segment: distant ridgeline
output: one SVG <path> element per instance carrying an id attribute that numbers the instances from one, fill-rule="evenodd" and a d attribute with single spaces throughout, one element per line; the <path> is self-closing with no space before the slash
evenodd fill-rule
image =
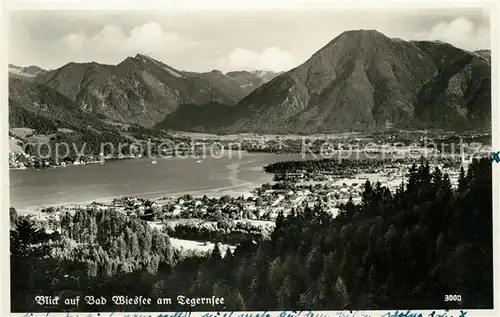
<path id="1" fill-rule="evenodd" d="M 490 159 L 473 160 L 466 172 L 461 174 L 457 189 L 452 188 L 448 177 L 438 169 L 432 170 L 427 164 L 411 167 L 408 182 L 393 192 L 378 184 L 366 183 L 360 204 L 346 203 L 337 217 L 333 218 L 320 205 L 287 215 L 280 214 L 276 220 L 276 226 L 269 239 L 257 242 L 243 241 L 234 252 L 223 257 L 218 245 L 207 255 L 184 256 L 172 248 L 169 237 L 152 229 L 142 220 L 130 218 L 113 210 L 81 210 L 53 221 L 51 226 L 59 230 L 59 234 L 48 235 L 39 229 L 37 221 L 17 216 L 15 210 L 11 210 L 11 278 L 12 310 L 16 312 L 35 311 L 206 311 L 275 310 L 284 311 L 335 310 L 389 310 L 395 307 L 407 307 L 411 309 L 480 309 L 493 307 L 492 183 L 492 165 Z M 108 297 L 113 295 L 150 297 L 152 305 L 114 305 L 110 299 L 103 306 L 92 306 L 81 303 L 79 307 L 38 306 L 32 298 L 36 293 L 66 298 L 88 295 Z M 169 305 L 157 305 L 159 298 L 175 298 L 179 295 L 195 298 L 213 296 L 226 299 L 223 307 L 200 305 L 188 306 L 173 302 Z M 461 300 L 445 301 L 446 294 L 457 294 Z"/>

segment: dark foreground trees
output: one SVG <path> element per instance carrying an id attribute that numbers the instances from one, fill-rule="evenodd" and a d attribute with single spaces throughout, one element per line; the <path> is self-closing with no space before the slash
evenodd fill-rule
<path id="1" fill-rule="evenodd" d="M 447 175 L 423 165 L 411 168 L 409 182 L 393 193 L 378 184 L 366 183 L 361 204 L 347 203 L 335 220 L 319 206 L 288 215 L 280 215 L 270 239 L 258 242 L 244 241 L 233 253 L 224 255 L 218 248 L 212 255 L 182 258 L 169 246 L 169 241 L 144 226 L 142 221 L 127 219 L 111 211 L 90 213 L 86 211 L 65 218 L 61 221 L 63 241 L 53 248 L 49 259 L 72 264 L 61 266 L 59 276 L 70 275 L 79 280 L 69 285 L 49 278 L 56 275 L 45 274 L 44 280 L 37 280 L 39 257 L 12 268 L 13 272 L 22 268 L 24 277 L 35 280 L 34 284 L 13 284 L 13 294 L 46 288 L 52 290 L 72 289 L 108 295 L 127 292 L 126 286 L 134 286 L 128 292 L 132 295 L 175 298 L 179 293 L 189 297 L 224 296 L 228 304 L 215 309 L 250 310 L 298 310 L 426 308 L 493 308 L 492 211 L 491 160 L 473 161 L 467 173 L 462 174 L 459 189 L 452 189 Z M 186 307 L 175 306 L 171 306 L 107 307 L 103 310 L 123 311 L 128 309 L 158 311 L 186 310 Z M 445 295 L 461 295 L 462 302 L 444 302 Z M 15 307 L 20 310 L 29 305 L 23 296 Z M 89 249 L 70 247 L 73 243 L 89 245 Z M 214 310 L 210 307 L 197 306 L 197 310 Z M 30 264 L 33 271 L 23 269 Z"/>

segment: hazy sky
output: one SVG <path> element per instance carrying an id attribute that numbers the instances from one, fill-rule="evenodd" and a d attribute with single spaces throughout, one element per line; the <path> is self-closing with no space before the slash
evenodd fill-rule
<path id="1" fill-rule="evenodd" d="M 406 40 L 415 39 L 440 40 L 469 50 L 490 49 L 488 13 L 480 9 L 440 10 L 375 10 L 317 9 L 306 11 L 195 11 L 159 12 L 51 11 L 18 11 L 9 13 L 9 62 L 21 66 L 35 65 L 49 69 L 57 68 L 70 61 L 79 62 L 95 61 L 100 63 L 115 64 L 127 57 L 142 53 L 160 60 L 177 69 L 193 71 L 252 69 L 288 70 L 302 63 L 315 52 L 343 31 L 357 29 L 375 29 L 391 37 L 398 37 Z"/>

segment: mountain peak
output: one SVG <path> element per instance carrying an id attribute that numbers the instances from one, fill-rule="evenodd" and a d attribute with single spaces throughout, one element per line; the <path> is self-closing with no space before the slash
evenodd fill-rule
<path id="1" fill-rule="evenodd" d="M 353 30 L 345 31 L 335 38 L 330 42 L 332 44 L 338 41 L 374 41 L 390 39 L 386 35 L 376 30 L 369 30 L 361 29 L 359 30 Z"/>
<path id="2" fill-rule="evenodd" d="M 157 61 L 151 57 L 144 54 L 139 53 L 133 58 L 135 59 L 144 61 L 146 60 L 153 61 Z"/>
<path id="3" fill-rule="evenodd" d="M 364 49 L 368 49 L 372 47 L 379 46 L 384 43 L 387 45 L 394 41 L 382 33 L 376 30 L 370 30 L 360 29 L 358 30 L 353 30 L 345 31 L 340 34 L 325 45 L 322 49 L 328 48 L 339 47 L 343 47 L 353 49 L 363 48 Z M 316 54 L 322 51 L 320 49 Z"/>
<path id="4" fill-rule="evenodd" d="M 350 36 L 367 36 L 372 35 L 385 36 L 384 34 L 374 29 L 360 29 L 356 30 L 351 30 L 345 31 L 339 35 Z"/>

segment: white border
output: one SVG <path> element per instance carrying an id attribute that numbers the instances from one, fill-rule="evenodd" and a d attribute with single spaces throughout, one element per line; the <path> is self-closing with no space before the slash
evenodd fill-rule
<path id="1" fill-rule="evenodd" d="M 9 248 L 10 244 L 9 237 L 10 222 L 8 214 L 9 206 L 9 177 L 8 158 L 7 154 L 9 149 L 8 132 L 8 72 L 7 23 L 7 11 L 2 3 L 0 7 L 0 90 L 0 140 L 1 145 L 0 166 L 0 189 L 2 198 L 0 201 L 2 205 L 0 219 L 0 253 L 0 274 L 2 282 L 0 288 L 1 292 L 0 305 L 2 316 L 6 316 L 10 311 L 10 255 Z"/>
<path id="2" fill-rule="evenodd" d="M 0 302 L 1 316 L 27 316 L 23 314 L 10 314 L 9 215 L 9 178 L 7 154 L 9 146 L 8 139 L 8 73 L 7 69 L 8 61 L 7 21 L 8 11 L 15 10 L 92 10 L 96 11 L 109 10 L 139 10 L 143 11 L 161 10 L 165 11 L 190 10 L 266 10 L 274 9 L 285 10 L 294 10 L 328 8 L 376 9 L 380 8 L 389 9 L 418 8 L 425 9 L 450 8 L 485 7 L 490 9 L 491 48 L 492 54 L 492 127 L 498 126 L 492 129 L 492 150 L 500 150 L 500 116 L 498 112 L 499 96 L 499 44 L 500 8 L 499 3 L 493 0 L 489 1 L 471 1 L 427 0 L 413 1 L 409 0 L 387 1 L 357 1 L 351 0 L 337 1 L 315 0 L 317 1 L 294 0 L 192 0 L 176 1 L 168 0 L 160 1 L 154 0 L 146 1 L 100 0 L 102 1 L 90 0 L 26 1 L 21 0 L 15 1 L 1 1 L 0 8 L 0 40 L 0 137 L 2 149 L 0 160 L 0 188 L 2 192 L 2 209 L 0 237 L 1 279 L 1 297 Z M 499 207 L 498 199 L 500 192 L 499 184 L 500 164 L 493 164 L 493 185 L 494 277 L 494 310 L 468 310 L 466 316 L 500 316 L 499 268 L 500 260 L 500 246 L 499 223 L 500 219 L 498 215 Z M 361 316 L 363 315 L 326 311 L 316 311 L 315 316 Z M 155 316 L 161 313 L 131 312 L 129 313 L 114 313 L 113 316 Z M 97 316 L 97 313 L 72 314 L 60 313 L 42 314 L 32 316 Z M 383 316 L 388 311 L 364 311 L 363 314 L 369 316 Z M 460 310 L 446 311 L 446 317 L 460 317 Z M 422 313 L 422 316 L 427 316 L 433 311 L 414 311 L 411 313 Z M 269 312 L 270 316 L 280 316 L 279 312 Z M 203 316 L 201 312 L 191 313 L 191 316 Z M 235 312 L 233 316 L 239 317 L 242 312 Z M 445 313 L 445 310 L 436 310 L 436 313 Z M 112 314 L 100 313 L 100 316 L 109 316 Z M 300 315 L 305 316 L 306 312 Z"/>
<path id="3" fill-rule="evenodd" d="M 491 83 L 492 97 L 492 151 L 500 150 L 500 120 L 499 105 L 500 71 L 499 66 L 500 42 L 499 38 L 500 32 L 500 6 L 496 2 L 496 6 L 491 10 L 490 19 L 491 62 L 492 79 Z M 494 292 L 494 300 L 495 316 L 500 316 L 500 276 L 499 272 L 500 268 L 500 232 L 500 218 L 498 213 L 500 209 L 499 201 L 500 185 L 500 164 L 493 164 L 492 170 L 493 212 L 493 262 Z"/>
<path id="4" fill-rule="evenodd" d="M 474 7 L 476 8 L 490 6 L 494 3 L 494 0 L 472 1 L 436 0 L 422 0 L 418 1 L 406 0 L 325 0 L 316 0 L 312 1 L 304 0 L 183 0 L 105 0 L 54 0 L 50 1 L 34 0 L 29 1 L 23 0 L 6 0 L 8 10 L 110 10 L 114 11 L 121 10 L 159 10 L 164 11 L 187 10 L 267 10 L 271 9 L 288 10 L 348 8 L 359 9 L 373 9 L 382 8 L 386 9 L 413 8 L 423 9 L 430 8 L 460 8 Z"/>

